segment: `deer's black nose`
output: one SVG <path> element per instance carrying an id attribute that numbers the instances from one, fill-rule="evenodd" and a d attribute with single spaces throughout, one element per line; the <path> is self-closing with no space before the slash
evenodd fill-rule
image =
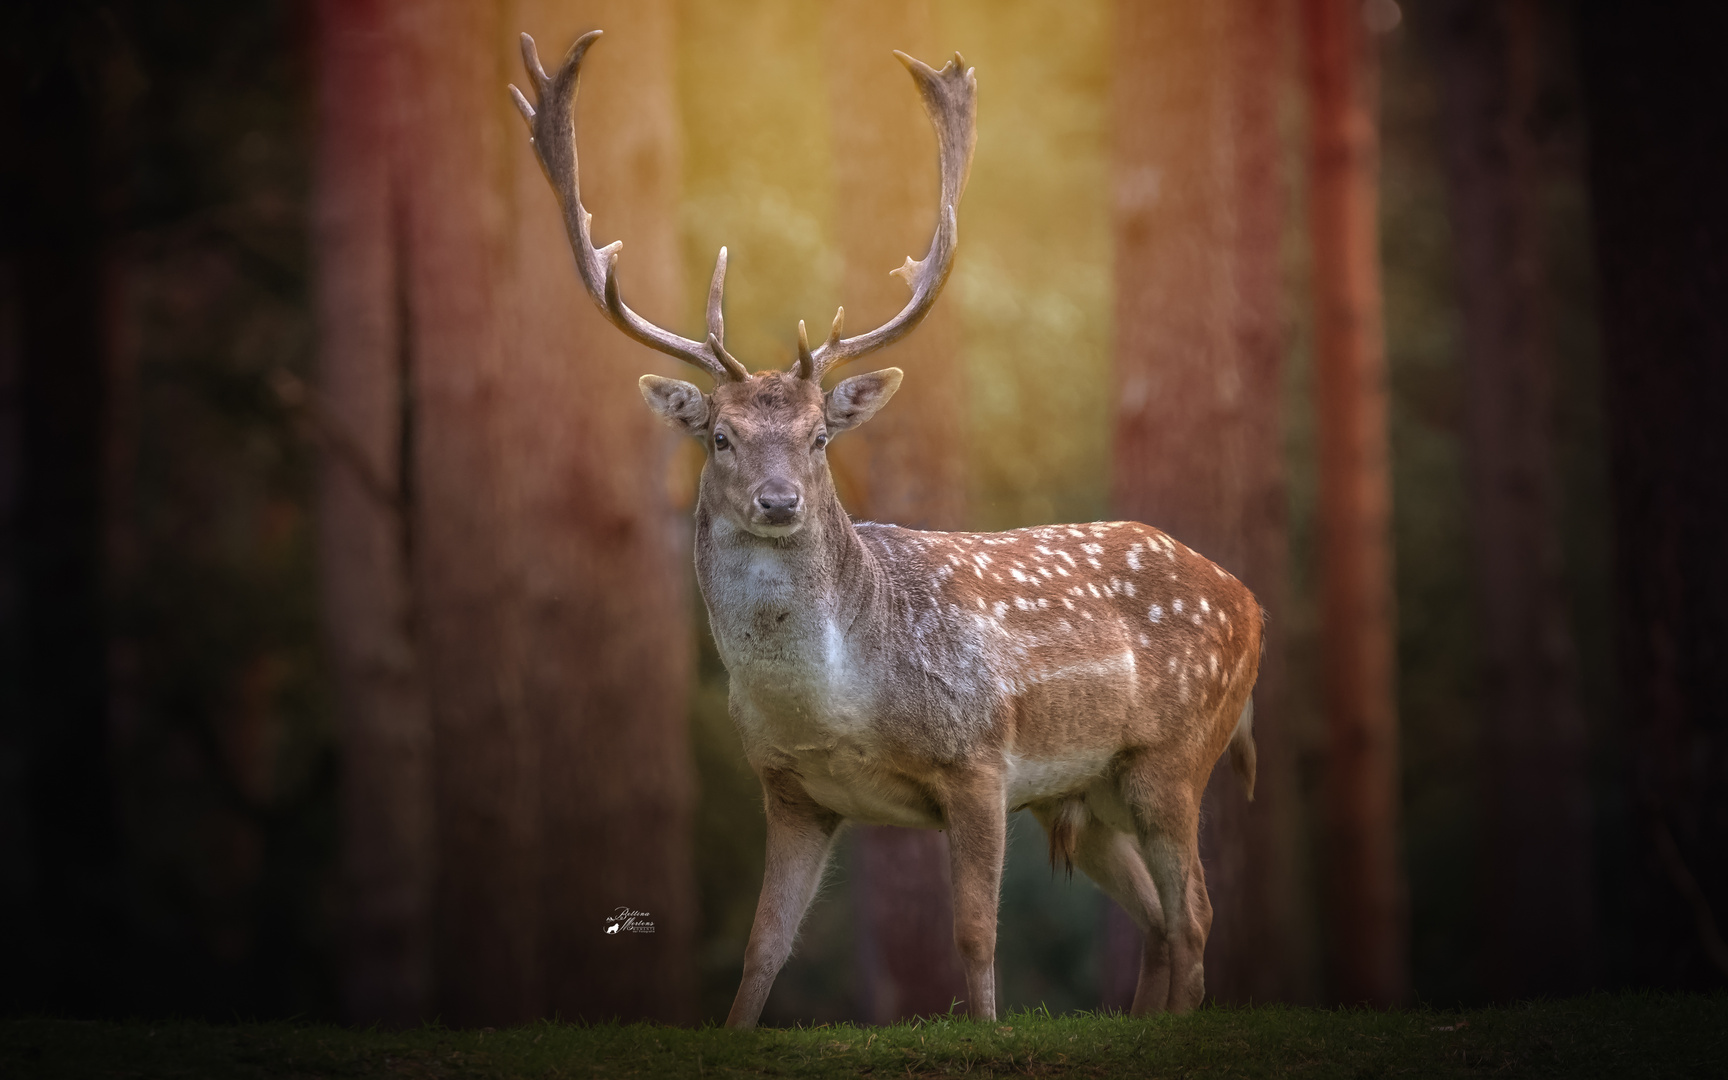
<path id="1" fill-rule="evenodd" d="M 770 480 L 759 489 L 756 498 L 757 505 L 764 519 L 773 524 L 782 524 L 790 521 L 801 504 L 801 494 L 796 486 L 784 480 Z"/>

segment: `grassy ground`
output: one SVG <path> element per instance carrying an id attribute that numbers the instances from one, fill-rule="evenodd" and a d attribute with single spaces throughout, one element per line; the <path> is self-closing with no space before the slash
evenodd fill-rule
<path id="1" fill-rule="evenodd" d="M 1374 1077 L 1381 1076 L 1728 1077 L 1728 993 L 1710 996 L 1607 995 L 1489 1010 L 1374 1012 L 1282 1008 L 1209 1008 L 1185 1017 L 1135 1020 L 1114 1016 L 1018 1013 L 990 1025 L 943 1019 L 878 1029 L 845 1025 L 735 1033 L 720 1029 L 544 1023 L 500 1031 L 429 1028 L 397 1032 L 292 1024 L 106 1023 L 30 1018 L 0 1020 L 0 1078 L 183 1077 L 261 1078 L 375 1076 L 434 1077 L 746 1077 L 945 1076 Z"/>

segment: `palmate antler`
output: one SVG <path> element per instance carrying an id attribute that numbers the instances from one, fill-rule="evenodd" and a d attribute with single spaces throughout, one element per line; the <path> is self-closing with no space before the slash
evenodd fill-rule
<path id="1" fill-rule="evenodd" d="M 574 105 L 581 61 L 602 31 L 595 30 L 577 39 L 554 75 L 548 76 L 541 66 L 533 39 L 525 32 L 521 38 L 523 59 L 537 98 L 532 105 L 513 84 L 509 90 L 528 125 L 539 160 L 562 205 L 568 235 L 585 288 L 609 319 L 634 340 L 702 368 L 717 381 L 744 381 L 749 372 L 724 348 L 722 302 L 727 253 L 721 247 L 709 292 L 706 315 L 707 341 L 693 341 L 659 327 L 638 316 L 621 300 L 616 273 L 620 241 L 595 249 L 590 236 L 591 215 L 581 206 L 575 134 Z M 909 258 L 893 274 L 903 277 L 913 292 L 910 301 L 892 320 L 869 332 L 842 340 L 844 308 L 838 310 L 828 340 L 811 351 L 803 322 L 799 323 L 799 358 L 794 368 L 804 378 L 818 381 L 833 367 L 887 346 L 909 333 L 927 314 L 950 274 L 957 243 L 956 208 L 967 181 L 975 142 L 976 79 L 959 54 L 939 72 L 904 53 L 894 53 L 913 75 L 937 134 L 942 197 L 936 228 L 928 254 L 920 261 Z"/>
<path id="2" fill-rule="evenodd" d="M 724 349 L 721 307 L 727 251 L 721 248 L 711 285 L 707 307 L 708 340 L 700 343 L 665 330 L 636 315 L 622 300 L 617 280 L 618 240 L 596 250 L 589 235 L 592 217 L 580 203 L 578 162 L 575 143 L 574 106 L 580 66 L 587 51 L 602 34 L 598 29 L 577 39 L 555 74 L 549 78 L 541 66 L 533 39 L 526 32 L 520 36 L 523 60 L 536 94 L 536 105 L 531 105 L 514 84 L 509 89 L 530 130 L 532 142 L 544 170 L 561 203 L 567 232 L 585 289 L 611 321 L 634 340 L 699 367 L 721 382 L 748 378 L 746 369 Z"/>
<path id="3" fill-rule="evenodd" d="M 798 370 L 805 378 L 819 380 L 834 367 L 894 343 L 915 328 L 928 313 L 952 269 L 957 243 L 957 206 L 967 181 L 975 144 L 976 84 L 974 69 L 968 68 L 959 52 L 939 71 L 904 53 L 897 51 L 893 54 L 907 67 L 918 87 L 926 111 L 936 131 L 941 182 L 941 192 L 937 224 L 928 253 L 920 262 L 908 256 L 902 266 L 889 272 L 902 278 L 913 292 L 906 306 L 890 321 L 866 333 L 842 340 L 844 308 L 838 309 L 828 339 L 813 351 L 809 348 L 804 323 L 800 321 Z"/>

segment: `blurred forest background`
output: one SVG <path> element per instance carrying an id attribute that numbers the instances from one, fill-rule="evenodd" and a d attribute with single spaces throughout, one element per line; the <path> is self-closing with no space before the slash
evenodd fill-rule
<path id="1" fill-rule="evenodd" d="M 0 258 L 0 1002 L 7 1010 L 495 1023 L 541 1016 L 719 1018 L 735 989 L 762 868 L 761 794 L 744 764 L 690 570 L 688 517 L 702 452 L 657 426 L 636 397 L 640 373 L 686 374 L 607 327 L 580 292 L 549 191 L 503 88 L 523 81 L 515 35 L 532 32 L 549 63 L 583 30 L 601 26 L 578 109 L 585 198 L 637 310 L 689 333 L 718 247 L 729 247 L 728 346 L 752 368 L 789 363 L 798 320 L 873 325 L 903 301 L 887 270 L 924 252 L 935 210 L 934 140 L 890 48 L 937 63 L 958 48 L 979 72 L 979 132 L 956 269 L 935 316 L 882 361 L 908 373 L 893 407 L 832 454 L 853 516 L 968 530 L 1134 516 L 1161 526 L 1246 579 L 1270 610 L 1274 632 L 1257 702 L 1263 790 L 1253 805 L 1215 777 L 1202 838 L 1216 916 L 1207 988 L 1224 1001 L 1476 1002 L 1622 986 L 1723 987 L 1728 975 L 1728 587 L 1728 76 L 1725 8 L 1583 0 L 882 0 L 513 0 L 78 0 L 6 5 Z M 939 836 L 861 829 L 849 837 L 764 1020 L 883 1019 L 947 1006 L 954 984 Z M 1125 1006 L 1139 943 L 1089 881 L 1052 874 L 1033 821 L 1013 820 L 998 952 L 1005 1006 Z M 651 913 L 655 935 L 603 935 L 619 906 Z"/>

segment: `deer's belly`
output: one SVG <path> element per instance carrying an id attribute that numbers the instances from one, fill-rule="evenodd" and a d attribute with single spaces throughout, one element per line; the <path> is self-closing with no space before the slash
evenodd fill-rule
<path id="1" fill-rule="evenodd" d="M 1012 753 L 1005 755 L 1005 784 L 1008 808 L 1013 811 L 1029 804 L 1076 794 L 1091 786 L 1104 772 L 1111 758 L 1111 748 L 1104 747 L 1049 757 L 1035 758 Z"/>

